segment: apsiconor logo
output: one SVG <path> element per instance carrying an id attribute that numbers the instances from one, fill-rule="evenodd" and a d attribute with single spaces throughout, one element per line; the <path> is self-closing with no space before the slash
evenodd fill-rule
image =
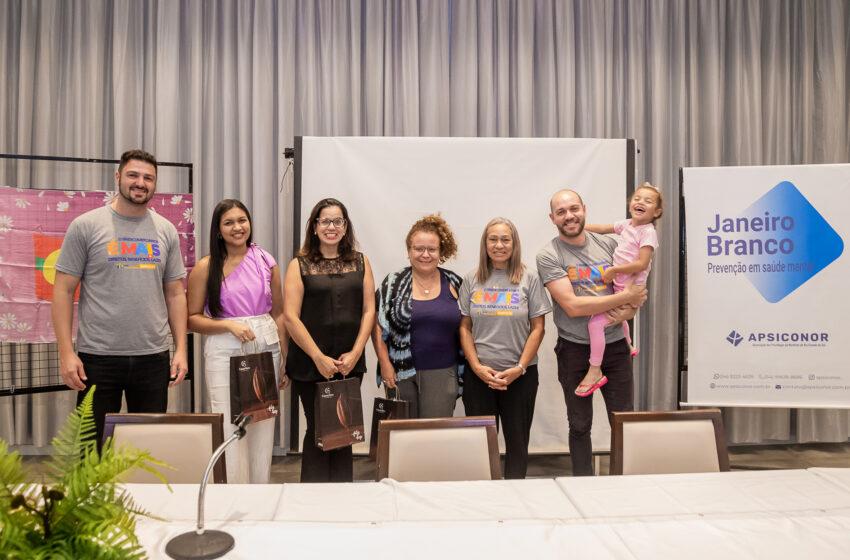
<path id="1" fill-rule="evenodd" d="M 732 330 L 726 338 L 729 343 L 736 347 L 743 341 L 743 336 L 734 330 Z"/>
<path id="2" fill-rule="evenodd" d="M 707 256 L 722 259 L 723 263 L 709 263 L 709 272 L 728 272 L 744 275 L 768 302 L 777 303 L 793 292 L 838 258 L 843 253 L 844 243 L 840 236 L 797 188 L 788 180 L 779 183 L 738 216 L 726 217 L 715 213 L 713 223 L 707 227 Z"/>

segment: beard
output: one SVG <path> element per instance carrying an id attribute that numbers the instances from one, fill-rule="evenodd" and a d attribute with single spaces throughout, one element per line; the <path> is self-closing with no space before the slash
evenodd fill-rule
<path id="1" fill-rule="evenodd" d="M 567 229 L 568 226 L 573 224 L 576 220 L 571 220 L 563 224 L 558 228 L 561 235 L 567 238 L 572 238 L 580 236 L 582 234 L 585 227 L 585 219 L 583 216 L 579 221 L 579 229 L 575 232 L 569 232 Z"/>
<path id="2" fill-rule="evenodd" d="M 121 197 L 131 204 L 143 206 L 147 204 L 151 199 L 154 193 L 150 190 L 148 190 L 145 196 L 142 200 L 137 200 L 132 197 L 130 187 L 125 187 L 119 184 L 119 193 Z"/>

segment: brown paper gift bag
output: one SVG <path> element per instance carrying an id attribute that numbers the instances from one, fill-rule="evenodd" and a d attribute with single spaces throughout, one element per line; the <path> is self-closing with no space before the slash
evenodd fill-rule
<path id="1" fill-rule="evenodd" d="M 279 393 L 277 385 L 273 356 L 271 352 L 262 352 L 230 357 L 230 388 L 231 422 L 235 423 L 237 418 L 241 415 L 251 415 L 254 423 L 279 415 Z"/>
<path id="2" fill-rule="evenodd" d="M 395 393 L 394 399 L 389 398 L 390 389 L 385 389 L 385 393 L 388 398 L 378 397 L 374 399 L 370 438 L 370 447 L 369 454 L 370 458 L 375 459 L 377 455 L 377 450 L 379 427 L 380 420 L 401 419 L 405 419 L 409 418 L 409 402 L 398 399 L 398 389 L 391 390 Z"/>
<path id="3" fill-rule="evenodd" d="M 315 442 L 316 446 L 326 451 L 352 445 L 365 440 L 364 424 L 360 388 L 360 379 L 356 377 L 350 377 L 344 379 L 317 383 L 315 402 Z"/>

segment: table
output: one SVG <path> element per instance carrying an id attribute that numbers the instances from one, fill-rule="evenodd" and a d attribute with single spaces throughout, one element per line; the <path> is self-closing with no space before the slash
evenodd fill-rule
<path id="1" fill-rule="evenodd" d="M 738 471 L 723 473 L 712 473 L 561 478 L 555 479 L 563 491 L 585 519 L 609 519 L 626 518 L 649 521 L 661 516 L 678 518 L 741 515 L 760 513 L 774 513 L 778 514 L 850 509 L 850 485 L 843 489 L 831 481 L 808 470 L 770 470 L 766 471 Z"/>
<path id="2" fill-rule="evenodd" d="M 553 479 L 510 480 L 430 483 L 418 482 L 401 483 L 388 479 L 381 482 L 265 485 L 207 485 L 205 519 L 211 521 L 285 521 L 319 523 L 450 521 L 494 521 L 581 518 L 580 514 Z M 127 484 L 126 487 L 139 506 L 158 516 L 175 521 L 192 521 L 196 519 L 198 486 L 190 484 L 171 485 L 172 492 L 165 485 Z"/>
<path id="3" fill-rule="evenodd" d="M 227 530 L 236 540 L 236 547 L 226 559 L 287 558 L 305 559 L 320 558 L 416 560 L 452 558 L 510 558 L 514 560 L 581 558 L 622 560 L 675 558 L 693 560 L 725 558 L 818 559 L 846 558 L 850 549 L 850 469 L 801 470 L 546 479 L 477 482 L 399 483 L 394 481 L 342 484 L 212 485 L 207 488 L 206 527 Z M 137 532 L 152 558 L 166 558 L 164 546 L 171 537 L 194 528 L 197 485 L 175 485 L 171 494 L 163 485 L 126 485 L 138 504 L 171 522 L 140 519 Z"/>
<path id="4" fill-rule="evenodd" d="M 819 476 L 836 484 L 849 491 L 850 491 L 850 468 L 811 468 L 809 471 Z"/>

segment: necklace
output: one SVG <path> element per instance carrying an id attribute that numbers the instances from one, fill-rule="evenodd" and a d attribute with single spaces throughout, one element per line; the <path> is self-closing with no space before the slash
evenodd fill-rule
<path id="1" fill-rule="evenodd" d="M 415 275 L 412 276 L 412 277 L 415 284 L 417 284 L 424 293 L 426 295 L 430 295 L 430 293 L 434 286 L 432 283 L 431 287 L 426 287 L 421 281 L 417 279 Z"/>

